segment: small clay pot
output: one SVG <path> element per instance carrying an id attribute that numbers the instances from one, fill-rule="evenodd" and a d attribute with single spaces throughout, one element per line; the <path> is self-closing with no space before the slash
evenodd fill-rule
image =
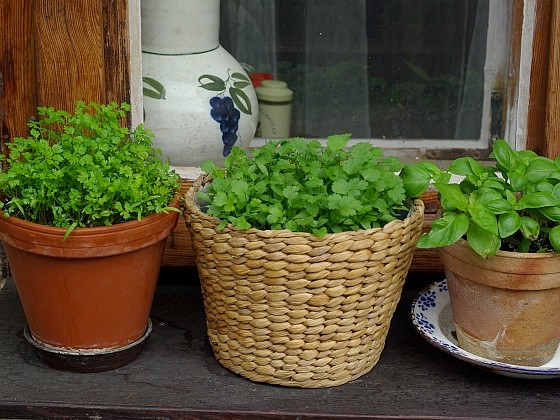
<path id="1" fill-rule="evenodd" d="M 151 307 L 167 238 L 175 228 L 179 213 L 172 211 L 144 217 L 140 222 L 133 221 L 106 227 L 75 228 L 64 242 L 65 229 L 33 224 L 14 217 L 5 218 L 0 212 L 0 239 L 4 244 L 11 270 L 22 304 L 32 339 L 44 348 L 52 348 L 57 354 L 65 350 L 106 353 L 111 350 L 117 350 L 140 340 L 147 331 Z M 178 200 L 172 206 L 179 207 Z"/>
<path id="2" fill-rule="evenodd" d="M 540 366 L 551 360 L 560 344 L 560 253 L 520 253 L 500 251 L 493 257 L 486 259 L 479 256 L 464 239 L 453 244 L 439 249 L 438 254 L 445 268 L 453 315 L 459 346 L 473 354 L 492 360 L 521 366 Z"/>

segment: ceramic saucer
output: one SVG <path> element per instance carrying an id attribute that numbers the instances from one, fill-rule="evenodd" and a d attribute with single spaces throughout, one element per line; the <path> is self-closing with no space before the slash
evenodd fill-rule
<path id="1" fill-rule="evenodd" d="M 519 366 L 493 361 L 470 353 L 460 348 L 454 336 L 455 332 L 446 279 L 433 284 L 422 291 L 414 300 L 411 307 L 411 319 L 415 328 L 426 340 L 439 349 L 459 359 L 501 375 L 521 378 L 536 379 L 560 378 L 560 347 L 551 361 L 544 365 L 536 367 Z"/>

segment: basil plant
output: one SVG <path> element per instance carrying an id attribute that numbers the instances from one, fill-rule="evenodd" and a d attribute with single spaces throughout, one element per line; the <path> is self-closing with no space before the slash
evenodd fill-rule
<path id="1" fill-rule="evenodd" d="M 430 232 L 419 239 L 417 246 L 421 248 L 435 248 L 450 245 L 462 238 L 466 239 L 473 250 L 485 258 L 492 257 L 500 250 L 520 252 L 560 252 L 560 157 L 552 160 L 528 150 L 515 151 L 503 140 L 496 140 L 490 157 L 495 159 L 495 166 L 486 166 L 470 157 L 462 157 L 454 160 L 446 170 L 441 170 L 429 161 L 406 166 L 400 173 L 407 191 L 407 196 L 419 196 L 432 184 L 440 194 L 442 217 L 432 223 Z M 452 174 L 464 177 L 460 183 L 452 183 Z"/>

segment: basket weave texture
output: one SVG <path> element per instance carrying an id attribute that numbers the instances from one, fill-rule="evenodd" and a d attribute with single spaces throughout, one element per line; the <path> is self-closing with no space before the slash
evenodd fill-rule
<path id="1" fill-rule="evenodd" d="M 230 225 L 220 231 L 215 230 L 221 220 L 204 214 L 196 204 L 196 192 L 212 180 L 208 174 L 197 180 L 186 194 L 184 217 L 191 236 L 203 294 L 208 334 L 215 357 L 226 368 L 251 380 L 292 387 L 313 388 L 337 386 L 364 375 L 375 366 L 383 349 L 391 319 L 398 303 L 417 240 L 421 233 L 425 206 L 421 200 L 415 200 L 413 213 L 404 221 L 396 220 L 382 228 L 329 234 L 321 238 L 308 233 L 279 230 L 240 230 Z"/>

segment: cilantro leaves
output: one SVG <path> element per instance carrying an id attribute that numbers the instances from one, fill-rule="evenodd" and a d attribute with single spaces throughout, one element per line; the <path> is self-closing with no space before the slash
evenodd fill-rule
<path id="1" fill-rule="evenodd" d="M 202 162 L 201 169 L 213 175 L 213 181 L 207 192 L 199 192 L 198 196 L 209 204 L 206 209 L 208 214 L 222 219 L 220 230 L 228 223 L 241 229 L 286 229 L 312 233 L 322 236 L 329 233 L 380 227 L 400 216 L 406 196 L 402 179 L 396 174 L 405 166 L 394 156 L 384 157 L 380 149 L 364 142 L 355 144 L 346 150 L 350 134 L 341 134 L 328 137 L 326 148 L 319 141 L 300 138 L 271 141 L 261 148 L 252 152 L 252 158 L 248 157 L 244 150 L 234 146 L 231 155 L 226 158 L 223 169 L 208 161 Z"/>

